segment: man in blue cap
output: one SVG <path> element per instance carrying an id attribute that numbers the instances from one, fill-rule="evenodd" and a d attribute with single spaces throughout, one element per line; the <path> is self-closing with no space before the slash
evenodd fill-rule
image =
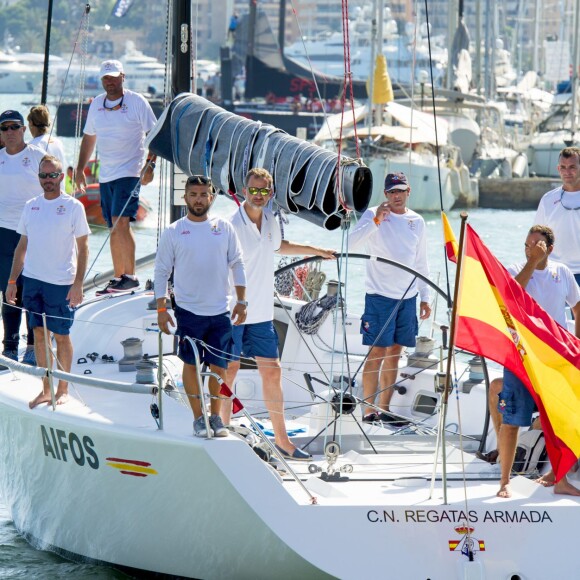
<path id="1" fill-rule="evenodd" d="M 41 190 L 37 176 L 40 162 L 44 155 L 43 150 L 34 145 L 27 145 L 24 139 L 26 128 L 23 116 L 16 110 L 6 110 L 0 116 L 0 129 L 5 147 L 0 152 L 0 181 L 2 185 L 2 195 L 0 195 L 0 290 L 5 293 L 9 283 L 16 285 L 17 291 L 14 307 L 3 300 L 2 309 L 2 317 L 4 330 L 3 355 L 14 360 L 18 359 L 18 350 L 22 312 L 22 279 L 10 280 L 9 276 L 15 251 L 20 238 L 17 228 L 24 207 L 27 201 L 37 196 Z M 26 350 L 23 363 L 35 365 L 33 333 L 29 330 Z"/>
<path id="2" fill-rule="evenodd" d="M 429 302 L 429 288 L 425 282 L 390 265 L 369 260 L 366 266 L 366 286 L 365 309 L 361 319 L 361 333 L 363 337 L 363 344 L 369 346 L 369 353 L 363 371 L 363 390 L 365 402 L 369 405 L 364 412 L 363 421 L 389 423 L 395 427 L 401 421 L 389 413 L 389 407 L 397 377 L 399 359 L 404 347 L 414 347 L 418 329 L 416 296 L 420 296 L 420 319 L 427 319 L 431 313 Z M 423 218 L 406 206 L 411 190 L 406 175 L 402 173 L 391 173 L 386 176 L 384 193 L 386 198 L 379 206 L 367 209 L 350 235 L 349 242 L 351 250 L 366 243 L 368 254 L 389 259 L 411 267 L 424 276 L 429 277 L 427 258 L 426 227 Z M 378 393 L 377 411 L 374 405 Z"/>

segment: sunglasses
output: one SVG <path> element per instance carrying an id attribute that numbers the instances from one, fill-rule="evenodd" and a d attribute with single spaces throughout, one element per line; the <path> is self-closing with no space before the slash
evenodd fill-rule
<path id="1" fill-rule="evenodd" d="M 187 185 L 212 185 L 211 179 L 205 176 L 201 175 L 193 175 L 187 178 Z"/>
<path id="2" fill-rule="evenodd" d="M 47 178 L 54 179 L 58 178 L 61 174 L 60 172 L 52 172 L 48 173 L 44 172 L 39 172 L 37 176 L 41 179 L 45 179 Z"/>
<path id="3" fill-rule="evenodd" d="M 261 194 L 262 196 L 266 196 L 270 194 L 271 193 L 271 189 L 270 188 L 266 188 L 248 187 L 248 192 L 252 195 L 256 195 Z"/>
<path id="4" fill-rule="evenodd" d="M 0 126 L 0 131 L 4 132 L 9 131 L 9 130 L 14 131 L 18 130 L 24 126 L 18 124 L 18 125 Z"/>

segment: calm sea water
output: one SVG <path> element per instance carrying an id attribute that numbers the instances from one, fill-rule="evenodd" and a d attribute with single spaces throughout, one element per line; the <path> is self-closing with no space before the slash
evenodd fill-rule
<path id="1" fill-rule="evenodd" d="M 0 497 L 0 579 L 11 578 L 20 578 L 28 580 L 51 580 L 64 577 L 76 578 L 107 579 L 126 578 L 120 572 L 104 567 L 73 564 L 53 554 L 38 551 L 29 546 L 18 534 L 11 521 L 10 516 Z M 534 211 L 516 211 L 481 209 L 469 210 L 469 222 L 501 261 L 507 264 L 524 259 L 524 239 L 534 217 Z M 285 229 L 287 239 L 340 250 L 343 242 L 341 231 L 327 232 L 293 216 Z M 143 224 L 135 229 L 137 244 L 137 258 L 155 252 L 157 237 L 158 195 L 159 185 L 157 181 L 142 190 L 142 195 L 152 203 L 154 209 Z M 445 273 L 441 222 L 438 214 L 429 214 L 424 216 L 426 220 L 429 245 L 429 258 L 432 277 L 445 290 Z M 106 230 L 94 229 L 90 238 L 92 274 L 109 270 L 110 264 Z M 29 106 L 22 104 L 32 100 L 30 96 L 0 95 L 0 111 L 10 108 L 18 109 L 26 117 Z M 219 197 L 212 211 L 221 215 L 231 213 L 235 208 L 233 202 Z M 73 166 L 73 152 L 78 149 L 78 144 L 73 138 L 63 140 L 70 162 Z M 455 232 L 459 235 L 460 211 L 451 211 L 449 217 Z M 360 298 L 362 290 L 361 276 L 352 276 L 358 280 L 354 283 L 355 302 Z M 444 304 L 440 306 L 436 319 L 442 323 L 445 319 Z M 152 276 L 152 267 L 141 275 L 142 279 Z M 450 266 L 450 274 L 454 274 L 454 266 Z"/>

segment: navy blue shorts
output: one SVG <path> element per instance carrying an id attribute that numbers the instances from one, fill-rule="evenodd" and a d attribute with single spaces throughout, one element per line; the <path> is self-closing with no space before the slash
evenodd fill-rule
<path id="1" fill-rule="evenodd" d="M 137 215 L 140 186 L 140 179 L 137 177 L 125 177 L 104 183 L 100 183 L 100 189 L 101 205 L 103 216 L 109 227 L 113 227 L 113 217 L 129 217 L 131 221 L 135 221 Z"/>
<path id="2" fill-rule="evenodd" d="M 574 274 L 574 277 L 578 285 L 580 285 L 580 274 Z"/>
<path id="3" fill-rule="evenodd" d="M 375 294 L 365 294 L 365 309 L 361 319 L 360 332 L 363 336 L 363 345 L 385 347 L 396 345 L 411 347 L 415 346 L 418 329 L 416 296 L 402 301 Z M 385 325 L 392 315 L 391 320 L 385 328 Z M 398 304 L 397 312 L 392 314 Z"/>
<path id="4" fill-rule="evenodd" d="M 0 292 L 4 293 L 6 289 L 12 266 L 14 253 L 20 239 L 20 235 L 16 231 L 0 227 Z M 21 285 L 21 276 L 19 276 L 17 283 Z"/>
<path id="5" fill-rule="evenodd" d="M 260 357 L 272 359 L 279 359 L 278 342 L 278 336 L 272 321 L 265 322 L 233 326 L 232 335 L 233 341 L 232 360 L 238 360 L 241 354 L 247 357 Z"/>
<path id="6" fill-rule="evenodd" d="M 23 276 L 23 306 L 29 311 L 29 324 L 30 328 L 43 326 L 42 313 L 46 314 L 46 322 L 48 330 L 58 335 L 68 335 L 74 320 L 74 309 L 70 308 L 67 296 L 72 285 L 56 285 Z"/>
<path id="7" fill-rule="evenodd" d="M 197 342 L 200 358 L 202 362 L 222 368 L 226 368 L 231 357 L 232 333 L 232 325 L 229 311 L 223 314 L 212 316 L 197 315 L 176 305 L 175 312 L 177 327 L 176 334 L 180 337 L 178 355 L 183 362 L 195 366 L 195 360 L 190 342 L 182 337 L 189 337 L 197 341 L 203 341 L 204 345 Z"/>
<path id="8" fill-rule="evenodd" d="M 504 368 L 503 383 L 502 391 L 498 395 L 498 409 L 502 415 L 502 419 L 505 424 L 524 427 L 531 425 L 533 413 L 537 410 L 535 403 L 527 388 L 521 380 L 509 370 Z"/>

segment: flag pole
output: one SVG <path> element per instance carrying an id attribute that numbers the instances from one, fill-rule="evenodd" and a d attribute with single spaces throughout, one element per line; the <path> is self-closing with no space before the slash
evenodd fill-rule
<path id="1" fill-rule="evenodd" d="M 445 425 L 449 394 L 452 385 L 451 380 L 451 368 L 455 341 L 456 325 L 456 316 L 464 250 L 465 228 L 468 215 L 465 211 L 460 214 L 461 224 L 456 274 L 452 307 L 449 340 L 449 346 L 445 379 L 445 387 L 442 395 L 439 431 L 441 435 L 440 439 L 440 443 L 442 450 L 442 472 L 443 494 L 444 505 L 447 505 L 447 477 L 445 433 Z M 436 452 L 436 458 L 439 450 L 437 447 Z"/>

